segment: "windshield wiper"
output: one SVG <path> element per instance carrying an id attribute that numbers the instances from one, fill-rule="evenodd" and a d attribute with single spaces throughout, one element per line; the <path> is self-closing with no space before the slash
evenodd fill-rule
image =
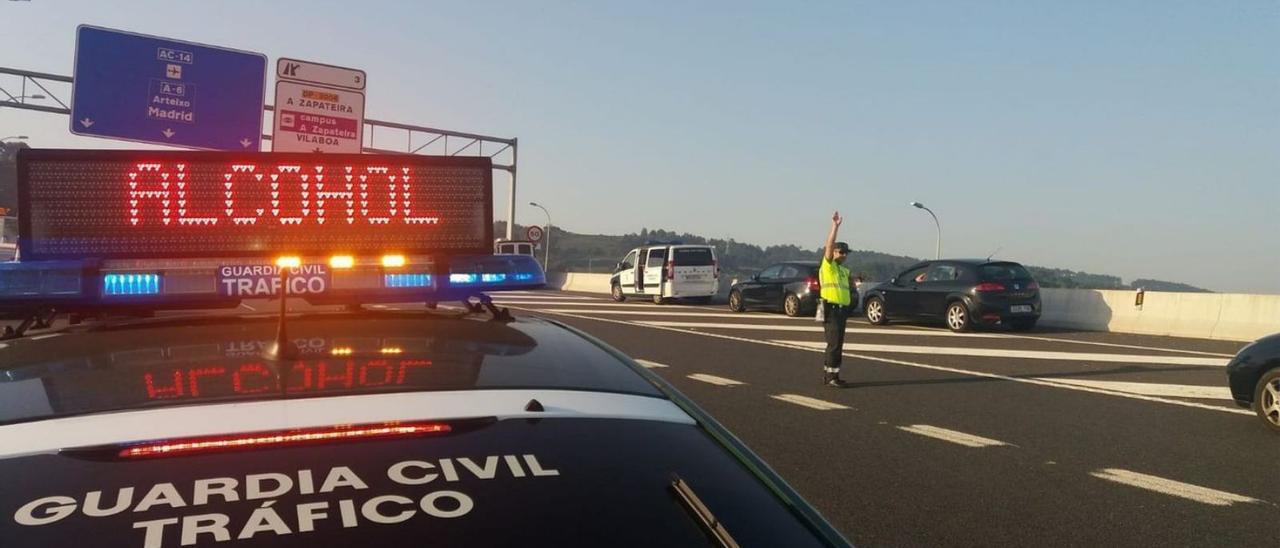
<path id="1" fill-rule="evenodd" d="M 724 526 L 706 506 L 687 483 L 677 475 L 673 475 L 669 486 L 683 506 L 698 522 L 706 534 L 720 546 L 724 548 L 738 548 L 739 546 Z"/>

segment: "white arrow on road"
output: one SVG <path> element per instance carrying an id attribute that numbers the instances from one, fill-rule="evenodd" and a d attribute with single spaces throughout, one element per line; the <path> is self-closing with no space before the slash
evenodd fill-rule
<path id="1" fill-rule="evenodd" d="M 83 125 L 83 127 L 87 128 L 91 127 L 94 123 L 94 121 L 87 117 L 79 121 Z"/>
<path id="2" fill-rule="evenodd" d="M 240 141 L 241 146 L 246 148 L 250 146 L 250 145 L 254 142 L 249 139 L 245 138 Z"/>
<path id="3" fill-rule="evenodd" d="M 167 128 L 161 133 L 167 138 L 171 138 L 175 133 L 175 132 L 168 128 Z"/>

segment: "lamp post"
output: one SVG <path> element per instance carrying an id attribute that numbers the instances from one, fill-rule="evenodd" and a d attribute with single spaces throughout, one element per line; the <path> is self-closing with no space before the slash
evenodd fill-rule
<path id="1" fill-rule="evenodd" d="M 551 232 L 552 228 L 551 223 L 551 218 L 546 208 L 535 202 L 530 202 L 528 205 L 542 209 L 547 218 L 547 224 L 545 232 L 544 257 L 544 270 L 549 271 L 549 256 Z"/>
<path id="2" fill-rule="evenodd" d="M 16 135 L 0 138 L 0 142 L 6 141 L 11 139 L 24 140 L 30 139 L 29 137 L 24 135 Z"/>
<path id="3" fill-rule="evenodd" d="M 936 215 L 933 211 L 920 202 L 912 201 L 909 205 L 926 211 L 930 214 L 934 221 L 937 232 L 936 247 L 936 252 L 935 259 L 940 261 L 941 237 L 941 232 L 940 223 Z"/>

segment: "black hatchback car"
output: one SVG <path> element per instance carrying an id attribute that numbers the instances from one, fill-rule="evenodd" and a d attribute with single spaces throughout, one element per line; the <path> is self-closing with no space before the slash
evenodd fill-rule
<path id="1" fill-rule="evenodd" d="M 735 312 L 742 312 L 752 308 L 760 308 L 772 310 L 781 310 L 789 316 L 811 315 L 815 312 L 820 293 L 817 262 L 798 261 L 773 264 L 747 280 L 737 282 L 731 287 L 729 295 L 729 308 Z"/>
<path id="2" fill-rule="evenodd" d="M 1240 350 L 1227 366 L 1228 379 L 1233 398 L 1238 405 L 1254 410 L 1267 428 L 1274 433 L 1280 434 L 1280 334 L 1273 334 L 1262 338 Z"/>
<path id="3" fill-rule="evenodd" d="M 874 325 L 884 325 L 892 319 L 911 320 L 943 320 L 952 331 L 964 332 L 979 324 L 993 325 L 1000 324 L 1007 325 L 1016 330 L 1028 330 L 1034 327 L 1041 314 L 1041 302 L 1038 284 L 1023 266 L 1015 262 L 979 260 L 928 261 L 914 265 L 890 280 L 867 290 L 864 299 L 865 316 Z"/>

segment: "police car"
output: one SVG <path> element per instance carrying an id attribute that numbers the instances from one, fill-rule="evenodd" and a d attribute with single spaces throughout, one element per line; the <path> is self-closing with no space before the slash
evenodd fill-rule
<path id="1" fill-rule="evenodd" d="M 0 345 L 0 538 L 5 546 L 385 546 L 389 545 L 684 546 L 844 546 L 847 541 L 746 447 L 669 385 L 608 345 L 549 319 L 511 318 L 485 294 L 544 286 L 543 272 L 530 257 L 492 255 L 488 165 L 460 158 L 261 154 L 26 151 L 19 159 L 23 261 L 0 265 L 0 311 L 18 320 Z M 372 303 L 419 303 L 429 301 L 466 303 L 453 311 L 406 305 L 368 307 Z M 276 297 L 281 312 L 248 309 L 246 298 Z"/>

